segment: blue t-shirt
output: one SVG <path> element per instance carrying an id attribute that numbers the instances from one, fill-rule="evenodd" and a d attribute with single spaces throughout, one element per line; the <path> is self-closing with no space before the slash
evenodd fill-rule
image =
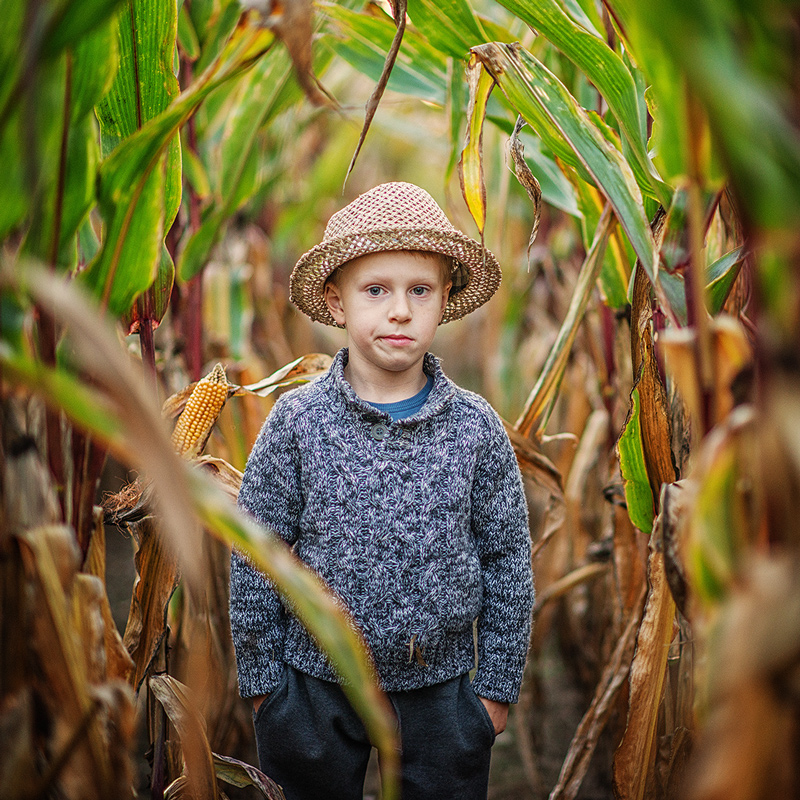
<path id="1" fill-rule="evenodd" d="M 412 397 L 401 401 L 390 403 L 384 403 L 370 402 L 370 405 L 383 412 L 388 413 L 395 422 L 412 416 L 421 410 L 433 386 L 434 380 L 432 376 L 428 375 L 426 384 L 423 389 Z"/>

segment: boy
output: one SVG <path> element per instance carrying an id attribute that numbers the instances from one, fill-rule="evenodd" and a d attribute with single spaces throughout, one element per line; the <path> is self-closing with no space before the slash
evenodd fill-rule
<path id="1" fill-rule="evenodd" d="M 533 594 L 527 512 L 518 465 L 500 420 L 485 400 L 452 384 L 428 350 L 439 324 L 462 317 L 491 297 L 500 282 L 500 267 L 490 252 L 454 228 L 430 195 L 412 184 L 390 183 L 366 192 L 330 219 L 323 242 L 301 257 L 291 276 L 291 301 L 315 320 L 347 329 L 347 347 L 338 353 L 326 375 L 279 398 L 266 421 L 248 461 L 239 497 L 240 506 L 284 538 L 328 583 L 348 607 L 370 647 L 382 683 L 398 716 L 402 745 L 402 795 L 405 800 L 486 799 L 491 745 L 505 726 L 509 703 L 517 701 L 527 651 Z M 231 568 L 231 619 L 241 695 L 253 699 L 257 745 L 262 770 L 283 786 L 287 800 L 361 800 L 370 746 L 361 723 L 347 702 L 328 662 L 296 619 L 287 613 L 262 575 L 234 553 Z M 477 619 L 478 662 L 473 681 L 467 673 L 476 665 L 472 623 Z"/>

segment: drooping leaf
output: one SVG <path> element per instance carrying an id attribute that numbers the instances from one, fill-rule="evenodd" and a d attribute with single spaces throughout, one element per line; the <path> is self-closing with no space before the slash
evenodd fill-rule
<path id="1" fill-rule="evenodd" d="M 512 157 L 516 177 L 525 190 L 533 206 L 533 222 L 527 248 L 528 259 L 530 259 L 531 249 L 535 241 L 540 223 L 542 191 L 539 182 L 528 166 L 524 156 L 524 148 L 520 139 L 520 131 L 525 125 L 523 117 L 518 117 L 509 145 L 509 151 Z"/>
<path id="2" fill-rule="evenodd" d="M 483 127 L 489 96 L 495 84 L 493 79 L 476 58 L 472 55 L 467 70 L 469 88 L 468 123 L 466 140 L 458 166 L 462 195 L 482 237 L 483 237 L 486 219 L 486 191 L 483 171 L 482 150 L 482 141 Z"/>
<path id="3" fill-rule="evenodd" d="M 641 193 L 628 164 L 620 153 L 602 135 L 560 81 L 535 58 L 520 48 L 492 43 L 472 49 L 484 64 L 514 107 L 546 141 L 547 130 L 538 127 L 543 117 L 560 132 L 584 170 L 608 199 L 647 273 L 655 284 L 657 266 L 655 242 L 645 215 Z"/>
<path id="4" fill-rule="evenodd" d="M 128 619 L 123 638 L 124 643 L 134 662 L 134 668 L 131 674 L 131 685 L 137 692 L 148 674 L 153 660 L 157 654 L 166 634 L 166 611 L 168 603 L 178 584 L 179 573 L 177 560 L 158 523 L 153 517 L 146 517 L 135 525 L 138 548 L 135 561 L 137 576 L 134 585 Z"/>
<path id="5" fill-rule="evenodd" d="M 648 190 L 664 204 L 668 202 L 671 191 L 660 179 L 647 154 L 646 141 L 646 118 L 641 113 L 633 77 L 621 58 L 600 38 L 574 23 L 555 0 L 500 0 L 503 5 L 548 39 L 583 71 L 607 102 L 610 110 L 616 118 L 632 156 L 630 164 L 643 191 Z"/>

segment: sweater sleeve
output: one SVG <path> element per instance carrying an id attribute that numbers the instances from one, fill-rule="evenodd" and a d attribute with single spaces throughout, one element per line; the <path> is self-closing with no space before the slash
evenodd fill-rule
<path id="1" fill-rule="evenodd" d="M 283 671 L 283 646 L 285 630 L 285 612 L 277 594 L 263 574 L 252 566 L 246 558 L 234 550 L 231 557 L 230 584 L 230 623 L 236 658 L 240 695 L 247 697 L 268 693 L 277 687 Z M 282 396 L 276 403 L 264 424 L 248 459 L 238 499 L 240 507 L 291 545 L 297 540 L 301 505 L 300 477 L 297 455 L 285 401 L 286 396 Z"/>
<path id="2" fill-rule="evenodd" d="M 481 562 L 484 592 L 477 628 L 478 663 L 473 685 L 477 695 L 500 702 L 517 702 L 527 655 L 531 626 L 531 614 L 534 596 L 527 508 L 520 471 L 511 444 L 499 418 L 491 410 L 490 429 L 481 458 L 477 465 L 472 492 L 472 525 Z"/>

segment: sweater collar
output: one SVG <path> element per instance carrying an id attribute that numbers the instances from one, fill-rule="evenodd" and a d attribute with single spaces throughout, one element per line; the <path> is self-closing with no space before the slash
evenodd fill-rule
<path id="1" fill-rule="evenodd" d="M 421 410 L 411 417 L 398 421 L 400 425 L 412 424 L 428 419 L 438 414 L 449 404 L 456 392 L 455 384 L 444 374 L 439 361 L 433 354 L 425 353 L 423 364 L 423 371 L 434 378 L 434 382 L 429 395 Z M 369 418 L 391 420 L 390 415 L 379 410 L 358 396 L 344 376 L 344 369 L 348 362 L 349 356 L 348 348 L 344 347 L 336 354 L 323 381 L 327 380 L 345 406 L 350 408 Z"/>

